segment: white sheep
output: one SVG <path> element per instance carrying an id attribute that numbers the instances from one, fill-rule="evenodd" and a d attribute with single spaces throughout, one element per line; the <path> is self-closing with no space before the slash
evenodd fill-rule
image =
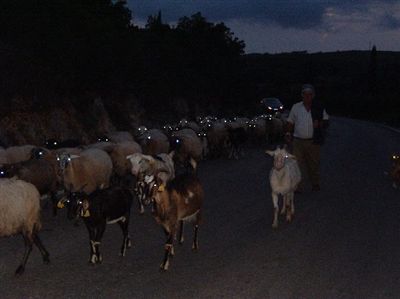
<path id="1" fill-rule="evenodd" d="M 301 173 L 297 162 L 294 156 L 290 154 L 284 149 L 277 148 L 274 152 L 268 150 L 265 152 L 274 158 L 272 170 L 271 168 L 269 179 L 272 191 L 272 198 L 274 209 L 274 217 L 272 227 L 277 229 L 278 225 L 278 212 L 279 208 L 278 199 L 279 194 L 283 196 L 283 206 L 281 212 L 283 215 L 286 211 L 286 218 L 287 222 L 291 222 L 294 212 L 294 192 L 301 180 Z"/>
<path id="2" fill-rule="evenodd" d="M 42 244 L 38 234 L 41 228 L 40 213 L 40 195 L 37 189 L 31 184 L 24 181 L 13 178 L 14 179 L 0 179 L 0 237 L 5 237 L 17 234 L 22 234 L 25 242 L 25 251 L 24 256 L 20 265 L 15 272 L 16 275 L 20 275 L 24 272 L 25 266 L 31 252 L 33 244 L 37 246 L 41 253 L 45 263 L 49 263 L 49 254 Z"/>
<path id="3" fill-rule="evenodd" d="M 82 151 L 80 155 L 59 154 L 57 158 L 62 175 L 64 186 L 67 191 L 74 192 L 82 191 L 89 194 L 98 189 L 108 188 L 110 182 L 110 178 L 112 174 L 113 166 L 110 156 L 104 151 L 97 149 L 89 149 Z"/>

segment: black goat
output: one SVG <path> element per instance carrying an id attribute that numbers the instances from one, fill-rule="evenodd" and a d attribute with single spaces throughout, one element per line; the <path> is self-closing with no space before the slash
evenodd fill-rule
<path id="1" fill-rule="evenodd" d="M 132 194 L 129 189 L 117 187 L 94 191 L 89 196 L 82 192 L 71 193 L 68 197 L 59 201 L 58 206 L 60 208 L 66 207 L 68 211 L 67 215 L 70 220 L 78 217 L 82 218 L 89 232 L 90 244 L 90 254 L 89 263 L 93 264 L 102 262 L 102 256 L 99 250 L 101 240 L 107 224 L 118 223 L 122 230 L 123 234 L 123 241 L 120 253 L 121 256 L 125 256 L 126 249 L 131 247 L 131 243 L 128 231 L 132 201 Z"/>

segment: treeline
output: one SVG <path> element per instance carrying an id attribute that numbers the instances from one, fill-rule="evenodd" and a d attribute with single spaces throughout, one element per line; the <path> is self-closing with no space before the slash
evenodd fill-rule
<path id="1" fill-rule="evenodd" d="M 162 116 L 167 111 L 180 114 L 190 113 L 195 114 L 198 110 L 211 109 L 218 110 L 227 102 L 232 102 L 234 98 L 240 98 L 240 80 L 243 62 L 244 42 L 236 38 L 227 26 L 222 23 L 214 24 L 209 22 L 199 13 L 189 17 L 182 17 L 174 27 L 163 22 L 161 12 L 149 17 L 145 29 L 135 26 L 125 1 L 97 0 L 43 0 L 39 1 L 25 0 L 0 0 L 0 95 L 4 108 L 12 98 L 20 97 L 34 101 L 41 110 L 68 101 L 82 108 L 92 102 L 94 97 L 101 97 L 111 111 L 124 101 L 137 100 L 148 116 L 157 115 Z"/>

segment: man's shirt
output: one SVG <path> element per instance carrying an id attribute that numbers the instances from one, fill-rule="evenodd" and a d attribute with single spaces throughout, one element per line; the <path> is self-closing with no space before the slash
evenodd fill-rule
<path id="1" fill-rule="evenodd" d="M 311 110 L 309 112 L 305 107 L 302 101 L 293 105 L 288 117 L 287 121 L 294 125 L 294 132 L 293 136 L 298 138 L 305 139 L 309 139 L 313 138 L 313 133 L 314 133 L 312 117 Z M 323 120 L 328 120 L 329 117 L 324 108 L 323 113 Z"/>

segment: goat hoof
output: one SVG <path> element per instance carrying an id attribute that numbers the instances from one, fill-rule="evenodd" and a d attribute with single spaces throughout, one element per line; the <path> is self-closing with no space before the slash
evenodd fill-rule
<path id="1" fill-rule="evenodd" d="M 165 272 L 168 271 L 169 267 L 169 262 L 165 263 L 166 264 L 162 263 L 160 266 L 160 270 L 161 272 Z"/>
<path id="2" fill-rule="evenodd" d="M 90 258 L 88 262 L 89 264 L 93 265 L 97 263 L 97 256 L 93 254 Z"/>
<path id="3" fill-rule="evenodd" d="M 279 228 L 278 227 L 278 224 L 272 224 L 272 228 L 275 229 Z"/>

